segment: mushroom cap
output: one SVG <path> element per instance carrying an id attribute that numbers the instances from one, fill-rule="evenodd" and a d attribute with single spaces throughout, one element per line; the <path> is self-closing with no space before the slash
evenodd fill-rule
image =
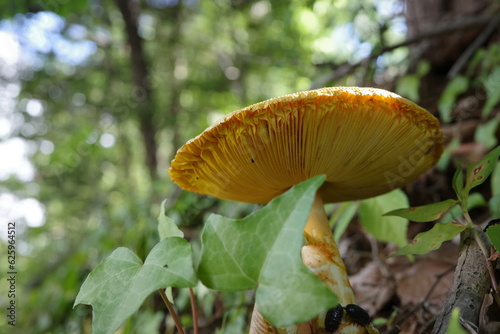
<path id="1" fill-rule="evenodd" d="M 336 202 L 361 199 L 378 195 L 400 187 L 413 180 L 437 162 L 443 150 L 443 138 L 439 122 L 432 114 L 412 102 L 386 90 L 371 88 L 345 87 L 334 87 L 300 92 L 264 101 L 229 114 L 180 148 L 171 164 L 169 172 L 172 180 L 183 189 L 190 191 L 223 199 L 252 203 L 267 203 L 294 185 L 317 175 L 326 174 L 326 181 L 319 191 L 324 202 Z"/>

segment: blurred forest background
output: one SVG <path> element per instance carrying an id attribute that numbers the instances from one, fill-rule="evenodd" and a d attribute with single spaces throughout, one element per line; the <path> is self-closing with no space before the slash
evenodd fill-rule
<path id="1" fill-rule="evenodd" d="M 254 210 L 252 205 L 226 202 L 181 191 L 168 180 L 168 166 L 177 148 L 226 113 L 271 97 L 324 86 L 356 85 L 385 88 L 417 102 L 441 119 L 448 147 L 437 168 L 404 189 L 412 206 L 452 198 L 451 177 L 456 167 L 477 160 L 498 143 L 500 87 L 500 2 L 492 0 L 297 0 L 287 1 L 213 0 L 46 0 L 0 1 L 0 248 L 6 249 L 6 222 L 17 222 L 17 325 L 15 329 L 0 321 L 1 333 L 90 333 L 92 308 L 80 305 L 73 309 L 74 299 L 87 274 L 117 247 L 126 246 L 143 258 L 158 240 L 156 219 L 162 201 L 167 198 L 166 211 L 185 232 L 196 250 L 201 225 L 210 211 L 237 218 Z M 243 333 L 246 328 L 252 304 L 251 293 L 216 293 L 198 286 L 196 290 L 201 316 L 200 323 L 205 332 Z M 448 270 L 456 259 L 456 245 L 450 243 L 455 255 L 441 255 L 437 269 L 415 269 L 412 275 L 427 283 L 424 290 L 405 289 L 391 281 L 392 291 L 377 292 L 380 305 L 369 313 L 389 318 L 395 306 L 401 310 L 419 305 L 434 280 L 434 274 Z M 384 258 L 383 253 L 392 246 L 379 243 L 364 232 L 354 218 L 341 245 L 341 251 L 352 255 L 347 262 L 352 275 Z M 150 296 L 138 313 L 125 323 L 121 333 L 172 333 L 172 325 L 158 296 Z M 480 188 L 473 217 L 480 224 L 498 214 L 500 188 L 487 183 Z M 188 291 L 175 291 L 176 307 L 187 325 L 190 321 Z M 425 316 L 405 318 L 414 323 L 431 321 L 439 304 Z M 410 225 L 410 238 L 426 226 Z M 6 291 L 2 282 L 0 300 L 4 310 Z M 2 255 L 1 272 L 6 272 L 6 261 Z M 416 275 L 423 272 L 432 272 L 431 278 Z M 436 300 L 444 300 L 446 289 Z"/>

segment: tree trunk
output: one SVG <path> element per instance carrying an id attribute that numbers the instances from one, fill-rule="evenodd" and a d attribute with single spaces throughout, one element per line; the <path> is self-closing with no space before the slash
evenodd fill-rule
<path id="1" fill-rule="evenodd" d="M 433 329 L 432 334 L 444 334 L 446 332 L 451 314 L 454 308 L 459 307 L 461 321 L 468 323 L 474 327 L 477 327 L 479 323 L 479 315 L 484 296 L 490 291 L 490 278 L 487 269 L 486 259 L 479 246 L 475 240 L 473 235 L 474 231 L 467 230 L 462 233 L 459 253 L 459 257 L 455 273 L 453 284 L 442 311 L 437 318 Z M 477 231 L 484 244 L 490 249 L 490 244 L 486 235 L 481 231 Z"/>
<path id="2" fill-rule="evenodd" d="M 146 59 L 142 45 L 143 41 L 138 32 L 137 18 L 138 14 L 138 8 L 134 8 L 139 5 L 133 1 L 127 0 L 117 0 L 117 4 L 124 20 L 128 43 L 131 50 L 130 52 L 133 75 L 133 83 L 134 87 L 131 93 L 133 99 L 137 101 L 138 117 L 140 125 L 139 127 L 143 138 L 145 151 L 145 162 L 152 180 L 156 178 L 157 155 L 156 130 L 154 119 L 154 108 L 151 95 L 151 89 L 147 83 L 149 74 Z"/>

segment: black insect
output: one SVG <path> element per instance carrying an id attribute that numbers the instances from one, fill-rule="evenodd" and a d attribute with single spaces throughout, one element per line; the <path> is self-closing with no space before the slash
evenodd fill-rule
<path id="1" fill-rule="evenodd" d="M 364 309 L 357 305 L 353 304 L 349 304 L 344 307 L 346 313 L 352 320 L 354 322 L 362 326 L 366 326 L 370 324 L 371 320 L 370 316 L 369 315 Z"/>
<path id="2" fill-rule="evenodd" d="M 328 310 L 325 316 L 325 327 L 326 331 L 330 333 L 334 333 L 339 327 L 343 316 L 344 309 L 340 304 L 333 308 Z"/>

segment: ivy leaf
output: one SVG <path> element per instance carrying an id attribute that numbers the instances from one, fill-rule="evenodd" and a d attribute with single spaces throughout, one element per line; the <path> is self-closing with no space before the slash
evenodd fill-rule
<path id="1" fill-rule="evenodd" d="M 114 333 L 126 318 L 135 313 L 146 297 L 155 290 L 169 286 L 182 287 L 188 287 L 196 285 L 196 279 L 192 264 L 192 252 L 189 243 L 182 238 L 172 237 L 162 241 L 153 248 L 143 264 L 138 256 L 128 249 L 122 247 L 117 249 L 91 272 L 83 284 L 76 298 L 74 305 L 83 304 L 91 305 L 93 309 L 93 333 Z"/>
<path id="2" fill-rule="evenodd" d="M 436 223 L 433 228 L 428 231 L 420 233 L 407 245 L 394 254 L 392 256 L 415 254 L 424 254 L 439 248 L 443 242 L 453 239 L 457 235 L 469 227 L 456 222 L 450 222 L 446 223 Z"/>
<path id="3" fill-rule="evenodd" d="M 375 236 L 377 240 L 394 243 L 402 248 L 407 242 L 406 232 L 407 233 L 408 220 L 400 217 L 387 216 L 383 216 L 384 213 L 398 208 L 405 207 L 409 205 L 406 195 L 399 188 L 391 192 L 368 199 L 361 202 L 358 214 L 361 222 L 368 232 Z"/>
<path id="4" fill-rule="evenodd" d="M 422 206 L 394 210 L 384 214 L 384 216 L 397 216 L 401 217 L 406 218 L 415 222 L 428 222 L 440 219 L 447 212 L 455 205 L 459 202 L 453 199 L 449 199 L 444 201 Z"/>
<path id="5" fill-rule="evenodd" d="M 171 237 L 179 237 L 183 238 L 184 234 L 177 226 L 173 220 L 165 214 L 165 210 L 164 205 L 165 207 L 166 199 L 161 203 L 160 212 L 158 219 L 158 232 L 161 240 Z"/>
<path id="6" fill-rule="evenodd" d="M 455 308 L 452 312 L 448 325 L 448 327 L 445 334 L 467 334 L 467 331 L 464 330 L 460 323 L 460 310 L 459 308 Z"/>
<path id="7" fill-rule="evenodd" d="M 487 178 L 493 171 L 496 165 L 498 159 L 500 155 L 500 146 L 490 152 L 478 162 L 468 165 L 466 175 L 466 183 L 462 193 L 467 193 L 473 188 L 483 183 Z"/>
<path id="8" fill-rule="evenodd" d="M 500 225 L 495 225 L 489 227 L 486 232 L 490 240 L 490 241 L 497 251 L 500 252 Z"/>
<path id="9" fill-rule="evenodd" d="M 200 265 L 198 269 L 200 280 L 208 287 L 220 290 L 243 290 L 256 288 L 256 303 L 265 318 L 278 327 L 307 321 L 323 311 L 336 305 L 337 299 L 324 283 L 311 273 L 303 263 L 301 257 L 301 248 L 303 244 L 303 231 L 317 190 L 325 180 L 325 176 L 317 176 L 295 186 L 282 195 L 276 198 L 264 207 L 245 218 L 238 220 L 226 218 L 218 215 L 210 215 L 201 236 L 203 245 Z"/>

